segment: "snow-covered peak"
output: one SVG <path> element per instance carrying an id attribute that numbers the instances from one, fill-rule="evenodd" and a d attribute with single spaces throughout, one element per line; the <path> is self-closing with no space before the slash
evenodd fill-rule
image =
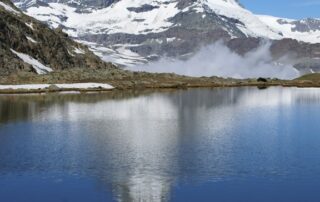
<path id="1" fill-rule="evenodd" d="M 261 15 L 256 16 L 263 22 L 270 27 L 275 30 L 277 30 L 282 33 L 284 39 L 285 38 L 290 38 L 310 43 L 320 43 L 320 19 L 310 19 L 296 20 L 284 18 L 280 18 L 271 16 Z"/>
<path id="2" fill-rule="evenodd" d="M 265 17 L 258 16 L 243 7 L 238 0 L 117 0 L 14 0 L 17 6 L 24 9 L 27 14 L 44 22 L 55 28 L 60 26 L 69 35 L 90 46 L 102 58 L 108 60 L 115 57 L 113 61 L 119 64 L 135 64 L 158 59 L 164 56 L 173 57 L 187 57 L 199 49 L 205 44 L 213 43 L 219 40 L 228 40 L 236 38 L 245 38 L 249 37 L 264 38 L 275 40 L 289 38 L 315 43 L 320 42 L 316 26 L 318 22 L 308 21 L 298 24 L 287 19 L 279 19 L 269 20 Z M 309 32 L 301 32 L 305 25 L 311 25 L 314 29 Z"/>
<path id="3" fill-rule="evenodd" d="M 216 13 L 220 15 L 225 16 L 229 18 L 238 20 L 240 22 L 238 26 L 239 29 L 248 36 L 258 37 L 262 37 L 272 39 L 279 39 L 281 38 L 281 34 L 276 30 L 267 25 L 251 12 L 240 5 L 238 1 L 234 0 L 203 0 L 206 1 L 206 5 Z"/>
<path id="4" fill-rule="evenodd" d="M 98 34 L 107 33 L 111 34 L 115 33 L 144 34 L 150 32 L 162 32 L 174 25 L 168 20 L 173 17 L 179 12 L 176 1 L 168 1 L 164 3 L 154 0 L 130 0 L 128 1 L 121 1 L 103 9 L 91 10 L 91 12 L 79 13 L 76 8 L 68 5 L 57 3 L 49 3 L 47 7 L 31 7 L 26 10 L 28 14 L 42 21 L 48 22 L 54 27 L 61 25 L 72 29 L 68 33 L 75 37 L 87 34 Z"/>
<path id="5" fill-rule="evenodd" d="M 233 24 L 247 36 L 261 37 L 275 39 L 281 38 L 280 34 L 266 25 L 258 18 L 249 11 L 243 8 L 237 0 L 189 0 L 184 1 L 180 0 L 168 0 L 164 1 L 152 0 L 109 0 L 105 7 L 98 7 L 88 8 L 82 5 L 87 1 L 67 0 L 44 0 L 47 6 L 44 6 L 39 3 L 33 4 L 38 0 L 17 0 L 16 4 L 23 8 L 27 7 L 26 10 L 28 14 L 42 21 L 48 22 L 51 26 L 56 27 L 62 25 L 70 29 L 68 33 L 73 36 L 81 36 L 88 33 L 93 34 L 99 34 L 106 33 L 111 34 L 115 33 L 138 34 L 157 33 L 165 31 L 172 27 L 179 26 L 181 23 L 172 20 L 176 15 L 193 10 L 199 13 L 203 18 L 214 13 L 223 17 L 220 19 L 210 19 L 214 25 L 216 20 L 226 20 L 226 18 L 238 21 Z M 229 25 L 225 26 L 219 22 L 219 23 L 233 38 L 235 30 L 228 30 Z M 91 1 L 92 4 L 99 4 L 99 1 Z"/>
<path id="6" fill-rule="evenodd" d="M 203 0 L 209 3 L 210 4 L 216 4 L 226 6 L 228 6 L 241 7 L 240 3 L 236 0 Z"/>

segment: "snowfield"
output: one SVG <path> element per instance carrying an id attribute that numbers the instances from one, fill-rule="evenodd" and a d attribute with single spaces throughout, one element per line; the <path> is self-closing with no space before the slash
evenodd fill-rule
<path id="1" fill-rule="evenodd" d="M 244 33 L 248 36 L 258 37 L 262 37 L 272 39 L 278 39 L 282 38 L 278 31 L 274 30 L 267 25 L 259 19 L 259 18 L 249 11 L 240 6 L 238 3 L 233 0 L 229 0 L 225 1 L 221 0 L 207 0 L 207 5 L 216 13 L 230 18 L 237 19 L 245 24 L 245 26 L 238 25 L 238 28 Z"/>
<path id="2" fill-rule="evenodd" d="M 293 31 L 293 29 L 297 26 L 293 24 L 289 24 L 290 22 L 294 22 L 296 20 L 291 19 L 277 18 L 277 17 L 262 15 L 258 15 L 259 19 L 270 27 L 275 30 L 277 30 L 282 33 L 284 38 L 290 38 L 295 39 L 299 41 L 302 41 L 310 43 L 319 43 L 320 41 L 320 30 L 316 31 L 303 32 Z M 284 23 L 280 24 L 278 20 L 282 20 L 289 23 Z"/>
<path id="3" fill-rule="evenodd" d="M 36 7 L 31 7 L 27 9 L 27 14 L 42 21 L 48 22 L 54 29 L 60 25 L 70 28 L 65 30 L 70 36 L 77 37 L 87 34 L 115 34 L 113 33 L 140 34 L 157 33 L 162 32 L 175 25 L 168 20 L 179 13 L 188 11 L 190 9 L 205 13 L 205 8 L 210 8 L 214 13 L 239 20 L 245 24 L 245 26 L 239 25 L 239 29 L 249 36 L 256 36 L 274 39 L 280 39 L 281 35 L 263 22 L 256 16 L 249 11 L 243 8 L 235 0 L 199 0 L 192 5 L 182 10 L 177 9 L 177 1 L 172 0 L 164 3 L 164 2 L 153 0 L 132 0 L 128 1 L 119 1 L 106 8 L 100 9 L 89 9 L 89 13 L 82 13 L 76 12 L 76 8 L 70 6 L 65 4 L 57 3 L 49 3 L 49 7 L 38 6 Z M 145 5 L 149 5 L 154 7 L 150 11 L 144 12 L 132 12 L 131 9 L 143 7 Z M 57 16 L 65 16 L 67 20 L 62 20 Z"/>
<path id="4" fill-rule="evenodd" d="M 17 6 L 24 9 L 26 14 L 46 23 L 55 28 L 61 26 L 67 34 L 82 43 L 88 45 L 93 52 L 105 61 L 109 61 L 122 66 L 134 66 L 147 63 L 153 59 L 164 55 L 168 52 L 165 47 L 166 44 L 177 47 L 190 39 L 183 38 L 186 33 L 175 32 L 175 28 L 180 28 L 180 26 L 189 26 L 188 23 L 179 23 L 186 19 L 189 21 L 188 15 L 200 14 L 204 22 L 215 28 L 215 22 L 225 25 L 221 28 L 228 32 L 231 38 L 241 37 L 245 36 L 252 37 L 260 37 L 275 40 L 289 38 L 308 43 L 320 43 L 320 27 L 315 31 L 303 32 L 295 31 L 295 24 L 290 24 L 290 22 L 304 22 L 300 21 L 267 16 L 257 15 L 242 7 L 237 0 L 202 0 L 190 1 L 190 5 L 186 0 L 186 5 L 181 6 L 182 0 L 168 0 L 164 1 L 154 0 L 127 0 L 115 1 L 109 6 L 103 7 L 95 5 L 90 7 L 80 0 L 59 1 L 51 0 L 42 0 L 49 3 L 41 4 L 36 1 L 22 0 L 15 0 Z M 76 49 L 68 51 L 71 56 L 85 53 L 80 49 Z M 162 50 L 150 52 L 149 56 L 146 50 L 148 47 L 151 50 Z M 200 27 L 198 33 L 207 32 Z M 279 23 L 279 20 L 283 20 L 289 23 Z M 212 20 L 210 24 L 205 20 Z M 34 42 L 31 38 L 27 40 Z M 32 25 L 27 25 L 32 29 Z M 194 36 L 197 37 L 196 30 Z"/>
<path id="5" fill-rule="evenodd" d="M 168 22 L 170 18 L 175 16 L 179 11 L 176 6 L 178 2 L 173 2 L 165 4 L 158 1 L 142 0 L 132 0 L 128 1 L 121 1 L 109 7 L 97 10 L 92 10 L 88 13 L 80 13 L 76 12 L 76 8 L 70 7 L 70 6 L 58 3 L 49 3 L 49 7 L 32 7 L 27 10 L 27 14 L 42 21 L 50 22 L 50 25 L 55 28 L 62 24 L 67 27 L 78 30 L 76 32 L 72 31 L 68 31 L 68 34 L 75 37 L 90 33 L 91 34 L 97 34 L 106 33 L 110 34 L 117 33 L 140 34 L 144 34 L 152 32 L 162 32 L 166 30 L 174 24 Z M 154 6 L 156 8 L 146 12 L 132 12 L 127 8 L 138 8 L 146 4 Z M 66 16 L 68 20 L 62 21 L 56 16 Z"/>
<path id="6" fill-rule="evenodd" d="M 34 84 L 16 85 L 0 85 L 0 90 L 37 90 L 46 89 L 50 87 L 52 85 L 54 85 L 59 88 L 64 89 L 93 89 L 97 88 L 108 89 L 113 89 L 114 87 L 108 84 L 98 83 L 73 83 L 71 84 Z"/>
<path id="7" fill-rule="evenodd" d="M 60 24 L 67 28 L 65 30 L 70 36 L 79 37 L 89 34 L 112 34 L 119 33 L 141 35 L 139 34 L 158 33 L 165 31 L 174 26 L 180 26 L 169 21 L 170 19 L 180 13 L 186 12 L 191 9 L 203 14 L 204 19 L 209 9 L 219 15 L 225 16 L 229 18 L 236 19 L 243 23 L 244 25 L 239 24 L 238 27 L 242 32 L 248 36 L 269 38 L 274 39 L 291 38 L 311 43 L 316 43 L 320 42 L 320 31 L 303 33 L 291 31 L 294 25 L 282 25 L 277 22 L 279 18 L 268 16 L 256 15 L 244 8 L 235 0 L 200 0 L 196 1 L 191 5 L 181 10 L 177 8 L 178 1 L 174 0 L 169 0 L 165 2 L 154 0 L 128 0 L 116 2 L 105 8 L 98 9 L 88 8 L 83 13 L 77 12 L 76 8 L 63 3 L 50 3 L 46 6 L 39 5 L 33 6 L 31 2 L 26 11 L 27 14 L 41 21 L 46 22 L 56 29 Z M 0 2 L 0 5 L 12 12 L 19 12 L 9 6 Z M 142 8 L 146 5 L 152 8 L 142 11 L 134 11 Z M 23 4 L 23 0 L 15 3 L 18 7 Z M 75 3 L 81 3 L 77 1 L 71 1 Z"/>

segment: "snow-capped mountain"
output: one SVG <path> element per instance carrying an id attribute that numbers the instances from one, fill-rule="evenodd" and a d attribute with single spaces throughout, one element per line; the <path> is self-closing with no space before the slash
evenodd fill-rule
<path id="1" fill-rule="evenodd" d="M 320 43 L 320 19 L 315 19 L 309 18 L 301 20 L 297 20 L 280 18 L 270 16 L 260 15 L 259 14 L 259 19 L 270 27 L 275 30 L 277 30 L 282 33 L 283 37 L 295 39 L 299 41 L 302 41 L 310 43 Z"/>
<path id="2" fill-rule="evenodd" d="M 15 0 L 15 4 L 22 9 L 29 15 L 49 24 L 53 28 L 62 27 L 65 32 L 79 41 L 90 46 L 93 51 L 105 60 L 110 60 L 118 64 L 131 65 L 156 60 L 164 56 L 181 58 L 188 57 L 205 45 L 213 43 L 219 40 L 228 41 L 233 39 L 258 38 L 264 38 L 274 40 L 280 40 L 284 38 L 290 38 L 310 43 L 320 43 L 319 35 L 320 31 L 319 20 L 312 20 L 298 21 L 255 15 L 246 9 L 236 0 L 168 0 L 164 1 L 154 0 L 57 0 Z"/>

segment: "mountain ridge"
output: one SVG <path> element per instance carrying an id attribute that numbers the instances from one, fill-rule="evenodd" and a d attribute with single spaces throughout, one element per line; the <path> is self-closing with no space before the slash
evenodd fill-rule
<path id="1" fill-rule="evenodd" d="M 52 30 L 48 28 L 48 26 L 24 14 L 18 9 L 8 0 L 1 0 L 0 3 L 0 42 L 1 40 L 0 47 L 0 75 L 5 76 L 19 71 L 32 72 L 42 74 L 56 70 L 60 70 L 70 68 L 114 68 L 113 64 L 103 62 L 84 45 L 77 43 L 72 40 L 60 29 Z"/>
<path id="2" fill-rule="evenodd" d="M 133 66 L 159 60 L 164 57 L 186 59 L 205 46 L 223 40 L 233 50 L 239 52 L 239 48 L 232 44 L 236 44 L 249 50 L 250 46 L 255 47 L 266 39 L 270 40 L 274 47 L 278 47 L 277 43 L 286 46 L 292 46 L 290 50 L 280 47 L 280 50 L 273 50 L 273 54 L 278 58 L 287 54 L 301 55 L 301 58 L 297 58 L 296 64 L 304 63 L 308 58 L 312 61 L 316 60 L 315 64 L 319 63 L 315 57 L 317 50 L 318 36 L 317 20 L 304 22 L 272 17 L 268 19 L 264 16 L 256 15 L 246 9 L 236 0 L 170 0 L 166 1 L 144 0 L 136 0 L 128 1 L 118 0 L 102 1 L 98 0 L 92 1 L 46 0 L 42 1 L 36 0 L 14 0 L 17 6 L 24 9 L 25 13 L 42 21 L 54 28 L 60 27 L 69 35 L 78 41 L 85 44 L 105 61 L 110 61 L 125 66 Z M 314 23 L 312 29 L 306 29 L 310 23 Z M 253 41 L 246 46 L 247 40 Z"/>

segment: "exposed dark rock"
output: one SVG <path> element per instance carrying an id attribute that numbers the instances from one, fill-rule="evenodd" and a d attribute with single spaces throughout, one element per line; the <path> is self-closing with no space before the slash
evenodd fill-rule
<path id="1" fill-rule="evenodd" d="M 56 91 L 59 90 L 59 87 L 56 85 L 53 84 L 49 86 L 48 89 L 48 90 L 52 91 Z"/>
<path id="2" fill-rule="evenodd" d="M 138 13 L 151 11 L 157 8 L 159 8 L 159 6 L 155 6 L 147 4 L 145 4 L 140 7 L 135 8 L 137 7 L 128 7 L 127 10 Z"/>
<path id="3" fill-rule="evenodd" d="M 290 25 L 294 25 L 292 29 L 292 31 L 301 32 L 305 32 L 316 31 L 320 30 L 320 20 L 318 19 L 306 18 L 308 19 L 293 21 L 288 21 L 283 19 L 279 19 L 278 22 L 280 24 L 285 25 L 289 24 Z"/>
<path id="4" fill-rule="evenodd" d="M 54 70 L 73 68 L 116 68 L 112 64 L 104 62 L 90 51 L 86 46 L 77 43 L 72 40 L 60 29 L 54 31 L 50 29 L 44 24 L 25 15 L 21 12 L 8 0 L 0 0 L 20 12 L 19 13 L 9 12 L 0 6 L 0 76 L 8 75 L 15 72 L 20 71 L 35 72 L 32 66 L 23 62 L 19 57 L 12 52 L 12 50 L 17 52 L 26 54 L 43 64 L 50 67 Z"/>
<path id="5" fill-rule="evenodd" d="M 294 67 L 304 74 L 307 74 L 316 72 L 320 72 L 320 59 L 303 59 L 305 60 L 300 60 L 296 65 L 295 63 Z"/>
<path id="6" fill-rule="evenodd" d="M 241 55 L 243 55 L 257 48 L 261 45 L 262 41 L 260 38 L 234 38 L 236 39 L 232 39 L 226 43 L 229 48 L 237 53 Z"/>
<path id="7" fill-rule="evenodd" d="M 256 80 L 259 82 L 267 82 L 269 81 L 265 78 L 264 78 L 261 77 Z"/>

